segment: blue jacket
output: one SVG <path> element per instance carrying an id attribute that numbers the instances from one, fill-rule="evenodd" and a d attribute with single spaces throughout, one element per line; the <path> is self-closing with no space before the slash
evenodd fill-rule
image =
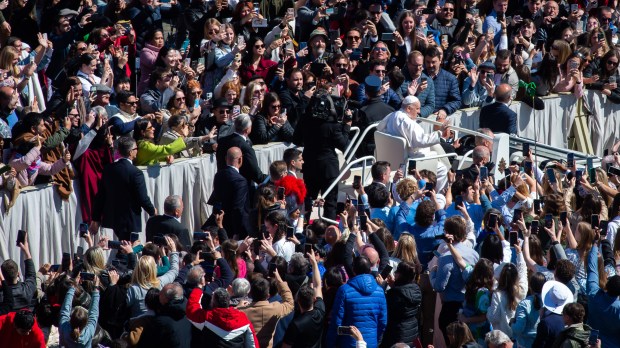
<path id="1" fill-rule="evenodd" d="M 482 128 L 489 128 L 495 133 L 517 134 L 517 114 L 506 105 L 500 102 L 495 102 L 495 103 L 485 106 L 481 109 L 480 113 L 479 126 Z"/>
<path id="2" fill-rule="evenodd" d="M 389 88 L 386 93 L 385 93 L 380 96 L 383 103 L 387 104 L 396 110 L 400 108 L 402 102 L 400 97 L 393 89 Z M 366 96 L 365 91 L 366 86 L 365 81 L 359 84 L 355 98 L 359 102 L 365 105 L 369 98 Z"/>
<path id="3" fill-rule="evenodd" d="M 515 315 L 515 321 L 511 325 L 513 332 L 514 338 L 516 338 L 518 345 L 526 347 L 531 347 L 536 336 L 536 331 L 539 320 L 539 310 L 534 309 L 534 301 L 535 295 L 530 295 L 518 304 Z M 539 302 L 543 302 L 540 298 Z"/>
<path id="4" fill-rule="evenodd" d="M 401 224 L 401 226 L 406 226 L 405 231 L 411 233 L 414 237 L 416 241 L 416 247 L 419 260 L 422 265 L 424 270 L 426 270 L 428 262 L 432 259 L 433 255 L 432 253 L 441 242 L 434 237 L 444 234 L 444 224 L 446 216 L 444 209 L 436 212 L 436 218 L 437 222 L 427 227 L 421 227 L 420 225 L 413 223 L 413 225 L 405 224 Z M 399 213 L 399 219 L 407 218 L 410 207 L 406 205 L 401 205 L 401 209 Z"/>
<path id="5" fill-rule="evenodd" d="M 461 270 L 456 263 L 451 253 L 447 253 L 438 258 L 438 268 L 430 272 L 430 281 L 434 290 L 439 293 L 443 302 L 462 302 L 465 298 L 465 281 Z M 462 243 L 456 243 L 455 247 L 467 264 L 474 265 L 478 262 L 479 256 L 477 252 Z"/>
<path id="6" fill-rule="evenodd" d="M 368 348 L 373 348 L 378 346 L 378 342 L 386 328 L 387 320 L 387 305 L 385 295 L 383 290 L 377 283 L 374 277 L 370 274 L 363 274 L 354 277 L 346 284 L 339 288 L 333 305 L 332 316 L 327 335 L 327 347 L 356 347 L 355 340 L 350 336 L 337 336 L 337 326 L 356 326 L 362 334 Z"/>
<path id="7" fill-rule="evenodd" d="M 417 94 L 416 96 L 420 101 L 421 105 L 420 114 L 421 117 L 427 117 L 434 112 L 435 108 L 435 89 L 433 80 L 424 73 L 422 73 L 420 78 L 424 77 L 427 78 L 427 88 L 423 91 Z M 405 79 L 400 88 L 401 93 L 403 97 L 409 96 L 408 89 L 409 85 L 413 80 L 410 75 L 408 69 L 403 69 L 402 71 Z"/>
<path id="8" fill-rule="evenodd" d="M 60 313 L 59 334 L 60 345 L 66 347 L 77 347 L 90 348 L 92 344 L 92 339 L 96 330 L 99 313 L 99 302 L 100 296 L 98 291 L 91 292 L 91 301 L 88 319 L 86 326 L 82 329 L 79 337 L 77 341 L 75 341 L 70 337 L 73 330 L 70 323 L 70 319 L 72 308 L 72 303 L 75 292 L 75 288 L 71 287 L 66 294 Z"/>
<path id="9" fill-rule="evenodd" d="M 461 94 L 459 88 L 459 83 L 455 76 L 444 69 L 440 69 L 439 73 L 433 79 L 435 94 L 435 107 L 434 112 L 438 112 L 440 109 L 444 109 L 448 116 L 461 107 Z"/>
<path id="10" fill-rule="evenodd" d="M 617 329 L 620 327 L 620 300 L 607 294 L 604 290 L 599 287 L 598 264 L 598 247 L 594 245 L 589 254 L 587 268 L 588 269 L 587 278 L 588 312 L 588 324 L 594 329 L 600 330 L 601 347 L 617 348 L 620 347 L 620 330 Z"/>

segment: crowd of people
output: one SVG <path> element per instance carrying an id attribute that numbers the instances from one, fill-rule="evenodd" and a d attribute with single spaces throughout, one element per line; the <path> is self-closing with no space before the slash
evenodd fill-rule
<path id="1" fill-rule="evenodd" d="M 52 1 L 7 0 L 0 3 L 0 140 L 3 150 L 0 184 L 10 192 L 4 210 L 10 209 L 22 187 L 51 183 L 62 200 L 68 200 L 77 181 L 81 217 L 79 249 L 64 251 L 61 261 L 30 254 L 28 232 L 16 234 L 21 260 L 1 257 L 0 347 L 43 347 L 49 344 L 65 347 L 487 347 L 491 348 L 620 347 L 620 192 L 620 142 L 596 166 L 567 159 L 542 160 L 527 147 L 510 163 L 491 163 L 495 133 L 517 134 L 517 116 L 508 106 L 517 99 L 537 110 L 545 107 L 539 97 L 563 91 L 582 97 L 585 89 L 599 90 L 611 103 L 620 103 L 617 3 L 609 1 L 409 0 L 216 0 Z M 147 193 L 144 172 L 138 168 L 207 154 L 216 158 L 217 175 L 202 179 L 214 188 L 208 202 L 213 212 L 197 233 L 183 221 L 183 196 L 171 195 L 157 208 Z M 354 180 L 353 187 L 338 186 L 324 194 L 340 173 L 338 154 L 350 144 L 352 125 L 365 129 L 375 123 L 378 131 L 405 138 L 411 163 L 389 163 L 378 157 L 371 168 L 372 183 Z M 479 136 L 454 137 L 449 116 L 464 107 L 481 107 Z M 432 152 L 465 154 L 472 149 L 472 166 L 455 171 L 451 158 L 438 159 L 436 168 L 418 170 L 410 164 Z M 277 142 L 295 143 L 265 172 L 259 167 L 253 145 Z M 376 154 L 372 131 L 354 154 L 359 157 Z M 436 119 L 440 124 L 428 132 L 417 122 L 418 117 Z M 535 82 L 535 96 L 528 95 L 521 82 Z M 327 219 L 309 220 L 314 207 Z M 143 230 L 142 211 L 150 216 Z M 339 196 L 339 188 L 355 194 Z"/>

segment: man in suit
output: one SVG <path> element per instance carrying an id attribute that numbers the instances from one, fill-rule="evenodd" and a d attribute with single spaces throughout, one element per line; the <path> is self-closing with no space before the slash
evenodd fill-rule
<path id="1" fill-rule="evenodd" d="M 498 86 L 495 91 L 495 103 L 485 106 L 481 110 L 479 124 L 481 128 L 489 128 L 492 132 L 497 133 L 517 134 L 517 114 L 512 110 L 508 106 L 512 98 L 512 88 L 509 84 L 503 83 Z"/>
<path id="2" fill-rule="evenodd" d="M 386 220 L 389 212 L 389 207 L 388 207 L 390 191 L 390 179 L 391 167 L 389 162 L 383 161 L 377 161 L 371 168 L 371 173 L 373 180 L 371 184 L 358 190 L 360 194 L 362 202 L 366 205 L 367 204 L 366 208 L 370 208 L 370 218 L 380 218 Z"/>
<path id="3" fill-rule="evenodd" d="M 190 245 L 191 241 L 188 229 L 180 222 L 184 207 L 182 199 L 179 195 L 171 195 L 166 198 L 164 202 L 164 214 L 151 217 L 147 222 L 146 227 L 146 241 L 151 242 L 156 235 L 163 235 L 172 234 L 178 237 L 182 245 Z"/>
<path id="4" fill-rule="evenodd" d="M 143 209 L 151 216 L 157 215 L 157 210 L 153 205 L 147 193 L 143 172 L 134 166 L 132 161 L 137 157 L 137 146 L 135 140 L 129 137 L 121 137 L 118 142 L 118 151 L 121 158 L 104 169 L 98 192 L 94 201 L 92 220 L 90 227 L 91 233 L 97 233 L 100 227 L 113 229 L 119 240 L 130 240 L 130 232 L 142 232 L 141 219 L 141 210 Z"/>
<path id="5" fill-rule="evenodd" d="M 252 147 L 252 143 L 249 138 L 252 128 L 252 122 L 250 116 L 246 114 L 242 114 L 237 117 L 234 122 L 235 133 L 219 139 L 216 155 L 218 172 L 228 166 L 226 159 L 227 151 L 233 147 L 238 147 L 243 155 L 243 159 L 242 164 L 239 169 L 239 173 L 248 181 L 252 181 L 258 184 L 262 183 L 268 176 L 263 173 L 259 167 L 255 152 Z"/>
<path id="6" fill-rule="evenodd" d="M 224 212 L 223 225 L 230 239 L 237 234 L 236 240 L 241 240 L 247 236 L 250 232 L 249 217 L 250 205 L 248 181 L 240 173 L 244 160 L 244 156 L 242 150 L 238 147 L 230 147 L 226 153 L 226 167 L 219 169 L 214 178 L 213 186 L 214 190 L 207 203 L 213 205 L 220 203 Z"/>

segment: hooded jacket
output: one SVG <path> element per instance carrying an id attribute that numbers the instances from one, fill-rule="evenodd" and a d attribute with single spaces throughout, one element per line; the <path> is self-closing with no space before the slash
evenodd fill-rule
<path id="1" fill-rule="evenodd" d="M 558 335 L 553 344 L 553 348 L 576 348 L 589 347 L 589 339 L 591 328 L 586 324 L 580 323 L 569 326 Z"/>
<path id="2" fill-rule="evenodd" d="M 46 347 L 44 336 L 35 318 L 34 324 L 30 333 L 31 334 L 25 336 L 18 333 L 13 324 L 16 312 L 12 312 L 5 315 L 0 316 L 0 345 L 4 347 L 21 347 L 25 348 Z"/>
<path id="3" fill-rule="evenodd" d="M 187 316 L 193 326 L 202 331 L 202 342 L 201 346 L 220 347 L 244 347 L 248 348 L 253 347 L 258 348 L 259 344 L 252 324 L 247 317 L 245 313 L 233 308 L 216 308 L 212 310 L 203 310 L 200 304 L 203 291 L 199 288 L 195 288 L 190 294 L 186 310 Z"/>
<path id="4" fill-rule="evenodd" d="M 370 274 L 362 274 L 354 277 L 346 284 L 339 288 L 333 305 L 331 322 L 327 334 L 327 346 L 332 347 L 336 346 L 356 348 L 355 340 L 350 336 L 337 336 L 337 326 L 356 326 L 362 334 L 369 348 L 377 347 L 378 342 L 386 328 L 387 320 L 387 307 L 386 300 L 383 289 L 378 285 L 374 277 Z"/>
<path id="5" fill-rule="evenodd" d="M 156 316 L 145 326 L 139 341 L 137 347 L 185 347 L 189 348 L 191 344 L 192 333 L 191 324 L 185 314 L 187 299 L 172 301 L 161 307 Z"/>
<path id="6" fill-rule="evenodd" d="M 417 319 L 422 301 L 422 296 L 420 288 L 417 284 L 413 283 L 394 287 L 388 291 L 386 296 L 388 311 L 388 324 L 381 343 L 381 347 L 390 347 L 394 344 L 400 342 L 412 342 L 419 336 Z"/>

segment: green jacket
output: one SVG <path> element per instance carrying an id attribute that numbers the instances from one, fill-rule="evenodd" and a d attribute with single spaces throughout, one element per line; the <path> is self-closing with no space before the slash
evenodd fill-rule
<path id="1" fill-rule="evenodd" d="M 581 323 L 572 325 L 563 330 L 556 338 L 553 344 L 552 348 L 586 348 L 590 346 L 588 344 L 591 328 L 586 324 Z"/>
<path id="2" fill-rule="evenodd" d="M 158 164 L 157 163 L 163 160 L 168 156 L 179 152 L 187 148 L 183 138 L 177 138 L 175 141 L 167 145 L 157 145 L 149 141 L 141 140 L 137 142 L 138 151 L 137 156 L 133 163 L 137 166 Z"/>

